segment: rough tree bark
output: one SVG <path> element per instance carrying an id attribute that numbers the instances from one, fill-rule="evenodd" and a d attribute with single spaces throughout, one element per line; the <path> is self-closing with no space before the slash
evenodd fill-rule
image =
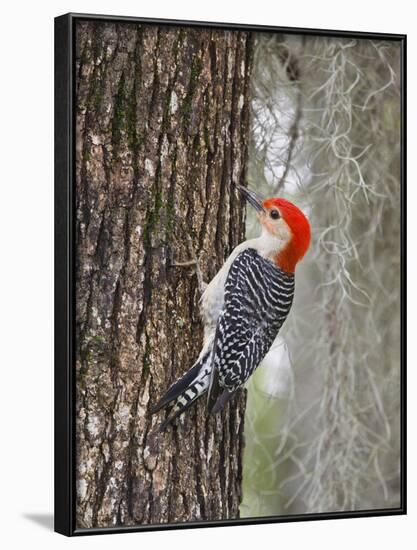
<path id="1" fill-rule="evenodd" d="M 191 259 L 186 235 L 190 236 L 206 282 L 212 278 L 234 246 L 244 238 L 243 206 L 230 184 L 244 182 L 246 166 L 252 37 L 250 33 L 87 21 L 76 25 L 76 239 L 77 261 L 76 316 L 76 432 L 77 528 L 233 518 L 238 518 L 241 488 L 245 393 L 233 401 L 222 416 L 207 419 L 205 403 L 199 403 L 171 429 L 162 434 L 156 433 L 163 414 L 150 417 L 148 411 L 171 382 L 186 370 L 197 357 L 202 340 L 202 328 L 198 310 L 199 293 L 194 268 L 174 267 L 173 262 Z"/>

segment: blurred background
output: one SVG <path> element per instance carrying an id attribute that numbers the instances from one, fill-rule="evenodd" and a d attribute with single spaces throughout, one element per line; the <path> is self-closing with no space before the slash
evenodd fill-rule
<path id="1" fill-rule="evenodd" d="M 260 367 L 249 383 L 245 430 L 242 517 L 391 508 L 400 506 L 400 178 L 401 50 L 400 42 L 268 34 L 257 34 L 253 74 L 251 142 L 249 160 L 249 187 L 266 196 L 282 196 L 297 203 L 308 216 L 312 225 L 312 248 L 297 269 L 295 302 L 278 344 L 279 363 Z M 257 236 L 259 230 L 254 214 L 248 210 L 247 237 Z"/>

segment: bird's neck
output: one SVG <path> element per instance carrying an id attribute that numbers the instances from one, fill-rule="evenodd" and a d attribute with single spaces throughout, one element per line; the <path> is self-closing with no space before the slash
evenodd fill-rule
<path id="1" fill-rule="evenodd" d="M 295 253 L 294 248 L 288 243 L 276 256 L 274 260 L 278 267 L 285 272 L 289 273 L 294 274 L 296 265 L 298 261 L 298 257 Z"/>
<path id="2" fill-rule="evenodd" d="M 261 235 L 256 240 L 256 248 L 259 254 L 263 257 L 274 262 L 274 264 L 287 273 L 294 273 L 296 264 L 298 259 L 292 246 L 291 245 L 291 240 L 285 239 L 285 240 L 273 235 L 267 230 L 263 229 Z"/>
<path id="3" fill-rule="evenodd" d="M 274 262 L 279 268 L 288 273 L 294 273 L 297 259 L 293 253 L 293 249 L 291 245 L 291 241 L 281 239 L 278 237 L 273 235 L 263 228 L 262 233 L 258 239 L 255 239 L 256 243 L 256 249 L 260 255 Z"/>

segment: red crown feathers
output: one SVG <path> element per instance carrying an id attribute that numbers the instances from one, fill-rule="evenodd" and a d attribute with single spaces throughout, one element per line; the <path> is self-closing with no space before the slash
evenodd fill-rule
<path id="1" fill-rule="evenodd" d="M 309 247 L 311 239 L 311 231 L 309 221 L 300 209 L 292 203 L 285 199 L 279 198 L 274 198 L 263 201 L 264 208 L 269 209 L 276 207 L 278 208 L 282 217 L 288 225 L 292 233 L 292 237 L 287 245 L 278 255 L 276 259 L 277 265 L 286 272 L 294 273 L 297 262 L 300 261 L 307 251 Z"/>

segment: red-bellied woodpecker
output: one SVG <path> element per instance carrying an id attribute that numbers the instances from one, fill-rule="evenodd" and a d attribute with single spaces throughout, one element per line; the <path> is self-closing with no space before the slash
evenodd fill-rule
<path id="1" fill-rule="evenodd" d="M 253 192 L 243 187 L 238 187 L 242 194 L 257 211 L 262 230 L 260 237 L 243 242 L 235 248 L 223 266 L 204 291 L 201 300 L 201 311 L 204 322 L 204 345 L 196 363 L 176 382 L 172 385 L 151 412 L 155 413 L 165 407 L 169 409 L 168 416 L 159 429 L 164 430 L 169 424 L 208 391 L 209 410 L 214 413 L 220 411 L 239 387 L 244 384 L 268 353 L 291 308 L 294 292 L 294 275 L 296 264 L 305 255 L 310 243 L 310 224 L 300 209 L 290 202 L 281 198 L 262 200 Z"/>

